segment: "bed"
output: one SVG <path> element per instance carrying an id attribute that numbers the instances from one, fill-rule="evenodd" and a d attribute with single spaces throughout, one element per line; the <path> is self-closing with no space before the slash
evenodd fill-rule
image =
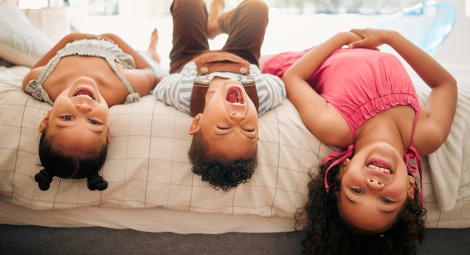
<path id="1" fill-rule="evenodd" d="M 187 133 L 190 117 L 158 101 L 151 95 L 144 96 L 139 103 L 112 106 L 110 110 L 111 141 L 107 161 L 102 170 L 103 177 L 109 182 L 109 187 L 103 192 L 88 191 L 85 180 L 70 180 L 54 178 L 49 191 L 40 191 L 34 179 L 35 173 L 41 169 L 37 152 L 38 136 L 37 127 L 42 117 L 51 106 L 35 100 L 21 91 L 21 79 L 30 68 L 20 66 L 0 67 L 0 157 L 0 223 L 6 224 L 62 227 L 100 226 L 110 228 L 120 228 L 151 232 L 200 233 L 253 232 L 286 232 L 294 230 L 294 214 L 306 201 L 309 173 L 315 175 L 320 160 L 335 148 L 321 144 L 303 125 L 298 114 L 292 104 L 287 99 L 281 105 L 260 118 L 258 166 L 251 181 L 227 192 L 213 189 L 191 172 L 187 152 L 191 138 Z M 449 139 L 436 153 L 424 158 L 423 186 L 425 206 L 428 211 L 426 226 L 441 228 L 470 228 L 470 206 L 468 161 L 468 124 L 470 73 L 467 67 L 448 66 L 459 83 L 459 98 L 457 112 Z M 409 71 L 423 104 L 429 91 L 414 73 Z M 456 195 L 447 187 L 456 182 Z M 433 181 L 444 176 L 453 181 Z M 454 161 L 460 159 L 460 163 L 440 162 L 446 159 Z M 449 169 L 458 164 L 461 169 Z"/>
<path id="2" fill-rule="evenodd" d="M 104 192 L 88 191 L 85 180 L 69 180 L 54 178 L 49 191 L 40 191 L 33 176 L 41 169 L 37 152 L 38 137 L 37 126 L 50 106 L 27 95 L 21 90 L 21 80 L 28 71 L 28 67 L 18 65 L 10 67 L 0 67 L 0 224 L 45 226 L 57 228 L 62 227 L 99 227 L 159 233 L 166 232 L 186 234 L 196 233 L 217 234 L 232 232 L 255 233 L 287 233 L 295 230 L 295 212 L 305 204 L 307 192 L 306 185 L 310 179 L 309 174 L 315 175 L 320 160 L 336 148 L 323 145 L 306 129 L 293 105 L 287 100 L 260 118 L 259 131 L 258 167 L 251 181 L 227 192 L 212 189 L 191 172 L 187 152 L 191 138 L 187 133 L 190 117 L 158 101 L 151 95 L 144 96 L 140 102 L 127 105 L 117 105 L 110 108 L 111 142 L 106 163 L 101 171 L 110 186 Z M 470 119 L 470 66 L 446 66 L 458 81 L 459 97 L 456 117 L 448 140 L 436 153 L 424 158 L 423 186 L 425 206 L 428 210 L 426 226 L 430 228 L 470 228 Z M 10 55 L 11 59 L 22 60 L 24 65 L 34 63 L 30 56 L 40 56 L 50 46 L 39 31 L 35 31 L 23 20 L 14 20 L 15 35 L 19 38 L 22 31 L 34 37 L 35 45 L 27 45 L 28 37 L 23 37 L 21 55 Z M 427 86 L 408 68 L 422 102 L 426 103 Z M 11 21 L 20 16 L 0 16 Z M 0 51 L 6 52 L 0 40 Z M 15 11 L 0 10 L 3 14 Z M 7 53 L 16 53 L 9 47 Z"/>

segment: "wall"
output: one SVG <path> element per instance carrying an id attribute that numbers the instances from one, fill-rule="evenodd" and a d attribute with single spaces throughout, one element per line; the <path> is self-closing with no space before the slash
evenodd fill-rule
<path id="1" fill-rule="evenodd" d="M 437 59 L 442 63 L 456 65 L 463 65 L 470 66 L 470 0 L 446 0 L 455 5 L 456 11 L 456 20 L 454 28 L 442 47 L 435 55 L 436 59 Z"/>

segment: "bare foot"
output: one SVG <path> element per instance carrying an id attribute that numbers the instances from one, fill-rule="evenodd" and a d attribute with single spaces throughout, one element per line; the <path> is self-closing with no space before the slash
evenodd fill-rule
<path id="1" fill-rule="evenodd" d="M 218 24 L 218 18 L 222 12 L 225 7 L 225 0 L 212 0 L 212 1 L 209 8 L 208 23 L 208 36 L 211 40 L 212 39 L 219 34 L 222 33 Z"/>
<path id="2" fill-rule="evenodd" d="M 150 43 L 147 50 L 147 54 L 153 58 L 157 63 L 160 63 L 160 58 L 158 54 L 156 49 L 159 38 L 158 31 L 156 27 L 152 32 L 151 37 Z"/>

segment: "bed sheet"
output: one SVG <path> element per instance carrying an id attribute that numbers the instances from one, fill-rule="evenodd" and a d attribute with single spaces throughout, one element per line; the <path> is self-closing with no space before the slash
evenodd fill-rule
<path id="1" fill-rule="evenodd" d="M 0 200 L 4 201 L 0 207 L 2 223 L 28 224 L 28 219 L 41 226 L 41 217 L 59 220 L 59 225 L 68 222 L 89 225 L 109 224 L 109 227 L 142 228 L 133 226 L 133 219 L 142 219 L 141 225 L 150 224 L 146 219 L 164 214 L 175 217 L 172 222 L 185 222 L 185 215 L 209 215 L 230 221 L 231 217 L 242 227 L 246 222 L 244 218 L 259 217 L 263 221 L 284 218 L 278 227 L 260 227 L 260 232 L 292 231 L 292 224 L 287 228 L 286 222 L 292 223 L 296 210 L 305 203 L 310 171 L 314 175 L 320 159 L 336 148 L 323 145 L 304 127 L 296 110 L 288 100 L 260 118 L 258 167 L 251 181 L 227 192 L 214 190 L 192 173 L 187 155 L 191 137 L 186 132 L 192 118 L 160 102 L 150 95 L 143 97 L 139 103 L 113 106 L 110 110 L 111 132 L 111 142 L 107 161 L 102 170 L 103 177 L 110 182 L 108 189 L 102 192 L 88 191 L 85 180 L 68 180 L 55 178 L 47 192 L 40 191 L 34 181 L 34 174 L 41 169 L 37 153 L 38 135 L 37 126 L 50 106 L 35 100 L 21 91 L 21 81 L 28 68 L 22 67 L 0 68 L 0 150 Z M 470 227 L 470 196 L 459 196 L 452 211 L 441 211 L 435 196 L 426 157 L 423 179 L 425 205 L 428 210 L 427 227 Z M 24 222 L 17 222 L 14 215 L 21 212 L 28 216 L 23 217 Z M 418 89 L 418 93 L 423 98 L 427 91 Z M 153 226 L 156 232 L 165 230 Z M 205 216 L 194 216 L 204 221 Z M 79 219 L 90 214 L 83 222 Z M 111 214 L 120 216 L 107 219 Z M 238 231 L 228 227 L 225 231 Z M 171 232 L 189 231 L 176 229 Z M 258 232 L 251 228 L 249 232 Z M 190 230 L 193 225 L 187 224 Z M 154 208 L 167 208 L 158 210 Z"/>

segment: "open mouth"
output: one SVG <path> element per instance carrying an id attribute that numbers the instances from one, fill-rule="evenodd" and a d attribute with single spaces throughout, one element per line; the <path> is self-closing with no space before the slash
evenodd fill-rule
<path id="1" fill-rule="evenodd" d="M 228 89 L 228 92 L 225 100 L 233 104 L 244 104 L 244 100 L 241 88 L 236 86 L 233 86 Z"/>
<path id="2" fill-rule="evenodd" d="M 86 88 L 79 88 L 73 95 L 73 96 L 89 98 L 89 99 L 97 101 L 93 93 L 90 89 Z"/>
<path id="3" fill-rule="evenodd" d="M 382 161 L 384 160 L 373 159 L 367 163 L 367 167 L 372 170 L 372 171 L 377 173 L 380 174 L 390 175 L 393 174 L 393 170 L 391 166 L 388 162 Z"/>

